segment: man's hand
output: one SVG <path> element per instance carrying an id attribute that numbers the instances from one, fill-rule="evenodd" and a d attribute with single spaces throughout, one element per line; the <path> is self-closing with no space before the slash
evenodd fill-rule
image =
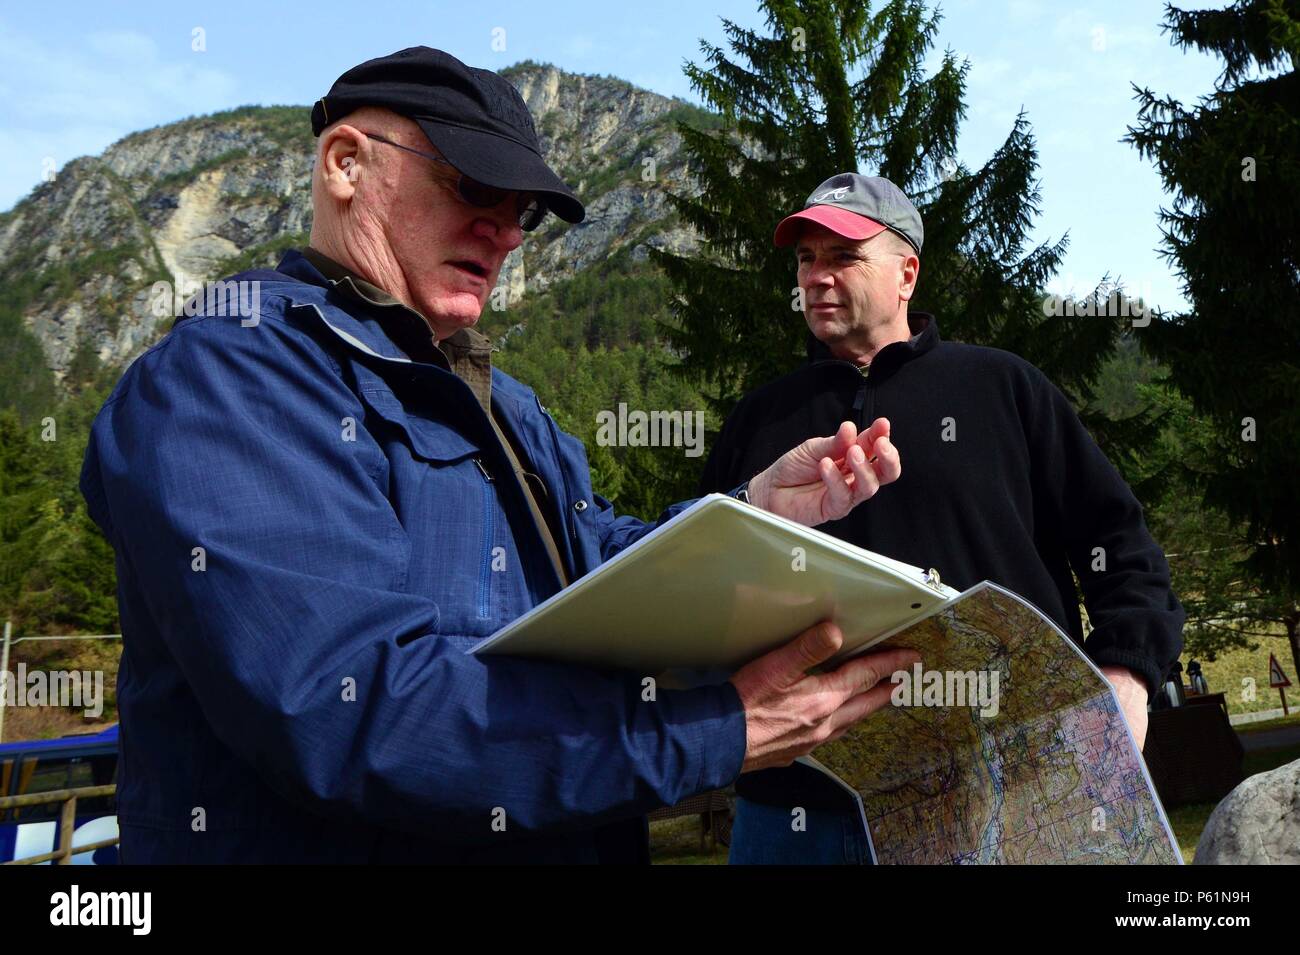
<path id="1" fill-rule="evenodd" d="M 1145 680 L 1127 668 L 1116 666 L 1104 666 L 1099 668 L 1115 689 L 1123 714 L 1132 731 L 1140 750 L 1143 748 L 1147 731 L 1148 717 L 1147 709 L 1148 693 Z"/>
<path id="2" fill-rule="evenodd" d="M 750 481 L 748 491 L 751 502 L 771 512 L 809 526 L 814 526 L 844 517 L 858 504 L 873 496 L 880 487 L 897 479 L 902 471 L 898 452 L 889 439 L 889 421 L 880 417 L 860 436 L 854 423 L 845 421 L 833 437 L 810 439 L 787 453 Z"/>
<path id="3" fill-rule="evenodd" d="M 866 654 L 850 659 L 831 672 L 810 676 L 807 671 L 833 657 L 843 645 L 842 632 L 827 620 L 807 630 L 787 644 L 746 665 L 731 678 L 745 709 L 747 745 L 741 772 L 788 765 L 821 744 L 839 738 L 855 723 L 888 704 L 893 688 L 887 677 L 910 667 L 921 658 L 915 650 L 899 649 Z"/>

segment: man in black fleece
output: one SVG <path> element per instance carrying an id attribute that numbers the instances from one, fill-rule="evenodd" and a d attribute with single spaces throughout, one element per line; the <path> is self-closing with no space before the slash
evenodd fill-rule
<path id="1" fill-rule="evenodd" d="M 807 366 L 746 396 L 727 419 L 705 468 L 701 492 L 729 491 L 762 471 L 803 435 L 825 433 L 849 417 L 864 426 L 884 416 L 906 467 L 876 504 L 820 528 L 846 541 L 917 566 L 939 569 L 943 582 L 961 590 L 987 579 L 1010 589 L 1036 605 L 1074 639 L 1110 680 L 1140 746 L 1146 735 L 1146 704 L 1181 651 L 1184 612 L 1171 590 L 1167 561 L 1145 527 L 1140 504 L 1081 424 L 1065 396 L 1036 367 L 1006 351 L 941 341 L 935 317 L 907 311 L 919 274 L 923 231 L 919 213 L 903 193 L 887 180 L 846 173 L 828 179 L 810 196 L 803 210 L 781 221 L 775 233 L 776 246 L 794 245 L 804 312 L 811 334 Z M 862 862 L 870 860 L 860 820 L 842 790 L 811 770 L 797 765 L 745 774 L 737 782 L 738 803 L 731 862 Z M 1092 630 L 1085 643 L 1074 575 L 1081 586 Z M 791 827 L 793 807 L 802 807 L 803 831 Z"/>

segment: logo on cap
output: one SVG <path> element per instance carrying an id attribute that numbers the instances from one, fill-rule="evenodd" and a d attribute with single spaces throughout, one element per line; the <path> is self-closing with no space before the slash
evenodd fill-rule
<path id="1" fill-rule="evenodd" d="M 841 187 L 826 192 L 813 198 L 810 204 L 814 204 L 826 202 L 839 202 L 845 199 L 851 189 L 848 187 Z"/>

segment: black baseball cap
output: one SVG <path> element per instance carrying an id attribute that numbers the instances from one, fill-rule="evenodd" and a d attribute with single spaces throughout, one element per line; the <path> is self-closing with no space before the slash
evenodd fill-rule
<path id="1" fill-rule="evenodd" d="M 852 240 L 865 240 L 888 229 L 902 237 L 920 254 L 923 241 L 923 228 L 920 214 L 907 196 L 894 184 L 886 178 L 864 176 L 857 173 L 841 173 L 820 184 L 808 197 L 803 210 L 788 216 L 779 223 L 774 234 L 774 244 L 779 247 L 794 244 L 805 222 L 812 221 Z"/>
<path id="2" fill-rule="evenodd" d="M 461 173 L 492 187 L 540 193 L 549 209 L 569 223 L 582 222 L 586 210 L 572 190 L 549 168 L 542 156 L 533 120 L 521 95 L 506 79 L 488 70 L 469 67 L 451 55 L 422 45 L 364 62 L 340 75 L 326 96 L 316 102 L 311 115 L 313 134 L 318 136 L 324 128 L 362 106 L 381 106 L 415 121 L 437 150 Z"/>

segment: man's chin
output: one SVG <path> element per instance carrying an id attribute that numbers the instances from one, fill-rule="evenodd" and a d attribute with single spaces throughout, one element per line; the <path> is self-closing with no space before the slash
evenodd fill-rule
<path id="1" fill-rule="evenodd" d="M 426 313 L 434 326 L 440 339 L 449 335 L 461 328 L 471 328 L 479 322 L 485 302 L 476 294 L 465 291 L 442 296 L 427 307 Z"/>
<path id="2" fill-rule="evenodd" d="M 808 328 L 815 338 L 829 346 L 841 341 L 845 336 L 847 331 L 845 324 L 838 315 L 829 315 L 823 316 L 806 314 L 805 317 Z"/>

